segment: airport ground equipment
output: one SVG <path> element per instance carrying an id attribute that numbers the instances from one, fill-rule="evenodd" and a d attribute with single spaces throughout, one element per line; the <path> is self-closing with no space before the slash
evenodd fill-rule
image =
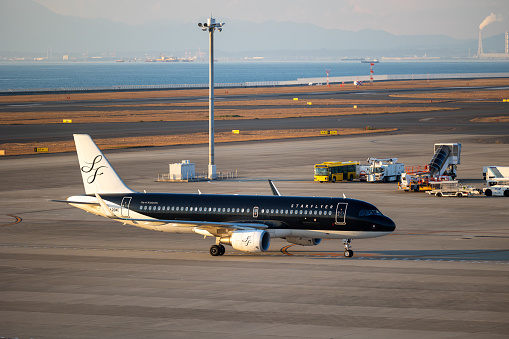
<path id="1" fill-rule="evenodd" d="M 362 181 L 367 181 L 367 176 L 369 169 L 370 165 L 359 165 L 359 180 Z"/>
<path id="2" fill-rule="evenodd" d="M 405 168 L 405 172 L 401 174 L 401 180 L 398 188 L 407 191 L 431 191 L 432 189 L 429 183 L 433 181 L 441 181 L 454 180 L 457 176 L 457 167 L 460 163 L 461 144 L 457 143 L 436 143 L 434 146 L 434 154 L 429 164 L 425 166 L 409 167 Z"/>
<path id="3" fill-rule="evenodd" d="M 497 178 L 493 179 L 488 179 L 487 182 L 487 187 L 483 189 L 485 195 L 488 196 L 502 196 L 509 197 L 509 178 Z"/>
<path id="4" fill-rule="evenodd" d="M 407 166 L 407 170 L 401 174 L 401 178 L 397 188 L 406 191 L 412 191 L 416 192 L 423 191 L 430 191 L 433 189 L 429 182 L 435 182 L 448 181 L 452 180 L 452 177 L 445 175 L 433 177 L 429 175 L 431 174 L 426 170 L 429 166 L 422 166 L 422 167 L 414 167 L 410 169 Z M 417 169 L 421 168 L 421 170 Z"/>
<path id="5" fill-rule="evenodd" d="M 509 178 L 509 167 L 501 166 L 487 166 L 483 167 L 483 178 L 486 180 L 501 178 Z"/>
<path id="6" fill-rule="evenodd" d="M 399 181 L 402 173 L 404 172 L 405 168 L 403 163 L 398 163 L 398 158 L 377 159 L 379 158 L 368 158 L 367 160 L 369 164 L 367 168 L 366 181 L 371 182 L 386 182 Z"/>
<path id="7" fill-rule="evenodd" d="M 476 194 L 480 194 L 479 190 L 472 186 L 469 186 L 462 184 L 455 180 L 452 181 L 428 182 L 432 189 L 431 191 L 427 191 L 426 193 L 439 197 L 469 197 Z"/>
<path id="8" fill-rule="evenodd" d="M 346 180 L 351 181 L 355 179 L 359 179 L 359 169 L 360 163 L 357 161 L 350 161 L 346 162 L 326 162 L 314 165 L 314 181 L 323 182 L 331 182 L 342 181 Z"/>
<path id="9" fill-rule="evenodd" d="M 461 144 L 457 143 L 435 143 L 434 146 L 434 155 L 432 159 L 429 164 L 430 176 L 435 177 L 435 176 L 448 175 L 452 177 L 453 179 L 457 177 L 456 168 L 460 163 Z"/>

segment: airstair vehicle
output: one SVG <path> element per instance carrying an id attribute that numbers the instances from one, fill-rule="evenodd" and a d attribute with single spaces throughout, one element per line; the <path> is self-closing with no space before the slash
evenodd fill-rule
<path id="1" fill-rule="evenodd" d="M 457 175 L 457 167 L 460 163 L 461 144 L 457 143 L 436 143 L 434 146 L 434 153 L 433 157 L 428 165 L 409 168 L 407 167 L 404 173 L 401 174 L 401 181 L 398 188 L 407 191 L 431 191 L 432 189 L 430 182 L 446 181 L 455 179 Z"/>
<path id="2" fill-rule="evenodd" d="M 435 177 L 435 176 L 448 175 L 452 177 L 453 179 L 457 176 L 456 172 L 456 168 L 460 163 L 461 144 L 457 143 L 439 143 L 434 145 L 435 153 L 430 163 L 429 164 L 430 176 Z"/>

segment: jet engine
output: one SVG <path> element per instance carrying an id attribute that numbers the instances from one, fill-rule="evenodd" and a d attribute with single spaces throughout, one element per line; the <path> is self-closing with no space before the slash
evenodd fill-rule
<path id="1" fill-rule="evenodd" d="M 320 238 L 310 238 L 292 237 L 286 237 L 286 240 L 290 243 L 291 243 L 303 246 L 314 246 L 320 244 L 321 240 Z"/>
<path id="2" fill-rule="evenodd" d="M 240 230 L 238 231 L 234 231 L 230 237 L 220 239 L 220 243 L 231 245 L 235 249 L 240 251 L 249 252 L 263 252 L 267 251 L 270 245 L 270 236 L 268 232 L 264 230 Z"/>

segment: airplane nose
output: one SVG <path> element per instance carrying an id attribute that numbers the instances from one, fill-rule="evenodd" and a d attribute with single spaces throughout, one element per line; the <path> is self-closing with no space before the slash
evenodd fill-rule
<path id="1" fill-rule="evenodd" d="M 388 217 L 384 216 L 384 219 L 380 224 L 381 227 L 384 232 L 393 232 L 396 228 L 396 226 L 393 220 Z"/>

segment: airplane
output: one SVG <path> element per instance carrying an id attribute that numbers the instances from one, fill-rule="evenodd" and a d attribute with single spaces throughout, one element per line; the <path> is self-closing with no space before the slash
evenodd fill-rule
<path id="1" fill-rule="evenodd" d="M 249 253 L 265 252 L 269 249 L 271 238 L 282 238 L 292 244 L 307 246 L 318 245 L 322 239 L 343 239 L 345 257 L 352 257 L 351 240 L 384 236 L 395 230 L 395 223 L 370 203 L 348 198 L 288 196 L 283 196 L 270 179 L 269 182 L 273 195 L 262 196 L 254 195 L 191 194 L 136 192 L 126 186 L 107 159 L 89 135 L 85 134 L 74 134 L 74 138 L 85 191 L 85 195 L 77 195 L 69 197 L 65 200 L 55 200 L 119 222 L 151 230 L 172 233 L 195 233 L 203 236 L 215 237 L 215 244 L 210 247 L 210 255 L 215 256 L 225 255 L 225 245 L 231 245 L 233 249 Z"/>

